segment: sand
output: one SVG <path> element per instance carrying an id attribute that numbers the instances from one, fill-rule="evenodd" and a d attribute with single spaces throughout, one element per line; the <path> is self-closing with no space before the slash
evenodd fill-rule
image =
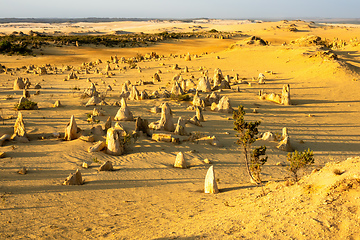
<path id="1" fill-rule="evenodd" d="M 30 88 L 31 100 L 38 103 L 39 110 L 22 111 L 30 143 L 6 142 L 0 149 L 6 157 L 0 159 L 0 239 L 13 239 L 209 239 L 359 239 L 359 158 L 345 159 L 360 156 L 360 142 L 359 62 L 359 46 L 350 43 L 350 39 L 360 36 L 360 29 L 352 26 L 330 26 L 299 21 L 254 23 L 210 21 L 204 23 L 156 22 L 86 23 L 76 23 L 83 32 L 94 31 L 104 33 L 116 30 L 135 32 L 189 31 L 189 26 L 202 25 L 204 30 L 241 31 L 244 36 L 231 39 L 191 39 L 163 42 L 144 48 L 111 48 L 87 46 L 54 48 L 46 47 L 42 49 L 44 55 L 30 56 L 0 56 L 0 63 L 8 68 L 19 68 L 32 64 L 39 66 L 50 64 L 60 69 L 65 65 L 74 66 L 78 71 L 83 62 L 102 60 L 99 69 L 103 70 L 111 56 L 128 57 L 154 52 L 165 56 L 160 60 L 147 60 L 137 64 L 142 69 L 112 70 L 111 78 L 91 72 L 86 75 L 80 71 L 78 80 L 63 81 L 69 72 L 41 75 L 25 73 L 25 69 L 0 74 L 0 116 L 5 119 L 0 123 L 0 136 L 12 133 L 17 113 L 13 107 L 23 93 L 19 90 L 11 90 L 16 77 L 28 77 L 32 84 Z M 266 196 L 261 197 L 262 189 L 249 182 L 240 146 L 235 144 L 236 138 L 231 114 L 212 112 L 208 106 L 203 112 L 205 120 L 201 127 L 186 124 L 186 132 L 199 132 L 217 138 L 224 147 L 216 147 L 203 142 L 183 142 L 179 144 L 156 142 L 145 136 L 130 144 L 125 155 L 112 156 L 102 152 L 88 153 L 86 149 L 94 144 L 82 140 L 64 141 L 51 135 L 57 132 L 63 134 L 70 117 L 74 114 L 78 126 L 87 133 L 94 124 L 87 123 L 87 115 L 94 109 L 83 105 L 88 101 L 80 96 L 90 84 L 87 78 L 96 83 L 99 91 L 104 92 L 108 84 L 114 90 L 107 93 L 106 102 L 111 103 L 118 101 L 124 81 L 152 81 L 152 76 L 160 69 L 162 81 L 151 85 L 137 86 L 138 90 L 148 89 L 148 94 L 162 86 L 171 92 L 171 78 L 182 71 L 172 69 L 174 64 L 189 68 L 189 73 L 180 73 L 184 79 L 192 79 L 197 83 L 201 75 L 200 67 L 208 71 L 211 78 L 215 68 L 220 68 L 224 74 L 233 77 L 237 74 L 252 84 L 239 84 L 240 93 L 229 89 L 219 92 L 221 96 L 228 96 L 233 108 L 244 104 L 247 121 L 261 120 L 260 131 L 281 134 L 282 128 L 287 126 L 293 148 L 300 151 L 310 148 L 314 151 L 315 164 L 303 172 L 304 178 L 297 184 L 288 186 L 286 179 L 290 177 L 286 160 L 287 153 L 276 149 L 277 142 L 257 141 L 254 146 L 266 145 L 268 160 L 262 171 Z M 195 110 L 186 110 L 190 103 L 161 99 L 126 102 L 135 117 L 140 116 L 150 122 L 160 120 L 160 114 L 151 113 L 149 108 L 169 102 L 175 121 L 180 117 L 189 118 L 194 116 Z M 311 35 L 332 39 L 337 38 L 349 42 L 346 46 L 333 50 L 340 60 L 311 56 L 320 51 L 319 46 L 290 44 L 294 40 Z M 281 93 L 283 84 L 290 84 L 292 106 L 285 106 L 259 99 L 258 91 Z M 220 194 L 203 194 L 206 171 L 213 164 Z M 81 171 L 86 184 L 79 186 L 62 186 L 64 179 L 77 169 Z M 20 28 L 16 23 L 1 27 L 1 31 L 7 33 L 32 29 L 48 30 L 42 24 L 28 24 Z M 109 116 L 115 117 L 118 106 L 100 106 L 105 115 L 97 117 L 102 125 Z M 189 167 L 185 169 L 172 168 L 179 151 L 183 152 Z M 268 46 L 247 45 L 246 40 L 252 34 L 270 42 Z M 111 161 L 116 171 L 98 173 L 97 168 L 106 161 Z M 75 32 L 74 27 L 54 25 L 55 30 L 64 33 Z M 267 83 L 259 85 L 252 81 L 261 73 L 265 75 Z M 200 56 L 188 62 L 178 56 L 188 53 Z M 120 122 L 132 132 L 135 122 Z M 25 176 L 16 173 L 23 165 L 29 170 Z M 41 84 L 40 95 L 34 95 L 36 82 Z M 289 24 L 296 24 L 297 32 L 288 31 Z M 59 99 L 64 106 L 59 108 L 51 107 Z M 88 169 L 80 168 L 84 161 L 92 163 Z M 120 67 L 129 66 L 125 63 L 118 63 Z M 208 158 L 212 164 L 203 163 Z M 322 170 L 311 173 L 315 168 Z M 339 169 L 343 174 L 336 173 Z"/>

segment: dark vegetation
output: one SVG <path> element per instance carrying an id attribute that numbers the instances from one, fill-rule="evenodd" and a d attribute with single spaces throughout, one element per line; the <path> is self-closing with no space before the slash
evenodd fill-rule
<path id="1" fill-rule="evenodd" d="M 34 49 L 38 49 L 44 46 L 55 46 L 59 47 L 71 45 L 74 46 L 77 44 L 81 45 L 88 44 L 99 46 L 127 48 L 125 47 L 137 47 L 148 46 L 149 44 L 176 39 L 201 38 L 228 38 L 239 35 L 239 33 L 232 33 L 220 32 L 211 30 L 211 31 L 180 33 L 163 32 L 154 34 L 139 33 L 129 34 L 89 35 L 91 34 L 82 35 L 78 34 L 70 35 L 48 35 L 31 31 L 27 34 L 20 32 L 15 32 L 9 35 L 4 36 L 0 36 L 0 42 L 1 44 L 0 53 L 5 54 L 18 54 L 25 55 L 30 53 Z"/>

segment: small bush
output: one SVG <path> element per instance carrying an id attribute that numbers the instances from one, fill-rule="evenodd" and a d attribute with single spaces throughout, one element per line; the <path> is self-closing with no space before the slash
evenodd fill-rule
<path id="1" fill-rule="evenodd" d="M 190 101 L 191 99 L 191 98 L 188 94 L 180 95 L 171 94 L 170 98 L 173 100 L 180 101 Z"/>
<path id="2" fill-rule="evenodd" d="M 20 110 L 33 110 L 38 109 L 37 103 L 33 102 L 29 100 L 27 101 L 25 101 L 19 104 L 17 104 L 15 105 L 15 109 Z"/>
<path id="3" fill-rule="evenodd" d="M 218 33 L 218 30 L 214 29 L 212 29 L 208 31 L 210 32 L 208 33 Z"/>
<path id="4" fill-rule="evenodd" d="M 293 175 L 295 181 L 296 183 L 299 179 L 298 171 L 314 163 L 313 153 L 314 152 L 309 149 L 303 152 L 299 152 L 295 150 L 295 152 L 293 153 L 288 153 L 287 157 L 287 161 L 291 162 L 290 163 L 289 170 Z"/>

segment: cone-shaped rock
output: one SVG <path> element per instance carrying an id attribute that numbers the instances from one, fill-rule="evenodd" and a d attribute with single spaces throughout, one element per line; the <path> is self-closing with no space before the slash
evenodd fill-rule
<path id="1" fill-rule="evenodd" d="M 94 106 L 98 105 L 102 102 L 101 98 L 98 97 L 98 96 L 95 96 L 91 97 L 88 101 L 85 106 L 87 107 L 90 106 Z"/>
<path id="2" fill-rule="evenodd" d="M 77 139 L 79 135 L 77 125 L 75 121 L 74 115 L 72 115 L 70 121 L 65 129 L 65 135 L 64 139 L 69 141 L 75 139 Z"/>
<path id="3" fill-rule="evenodd" d="M 107 133 L 107 131 L 110 127 L 111 129 L 112 123 L 110 115 L 104 125 L 104 129 Z"/>
<path id="4" fill-rule="evenodd" d="M 164 103 L 163 105 L 162 103 L 162 107 L 161 118 L 159 123 L 160 125 L 160 129 L 165 129 L 163 130 L 168 131 L 173 132 L 175 129 L 173 121 L 172 112 L 168 103 Z"/>
<path id="5" fill-rule="evenodd" d="M 63 183 L 63 185 L 82 185 L 83 183 L 82 177 L 80 171 L 78 170 L 77 169 L 74 175 L 73 173 L 69 175 Z"/>
<path id="6" fill-rule="evenodd" d="M 204 192 L 207 193 L 215 194 L 219 192 L 215 177 L 215 173 L 212 165 L 208 170 L 205 179 Z"/>
<path id="7" fill-rule="evenodd" d="M 187 164 L 183 154 L 182 152 L 179 152 L 176 157 L 176 159 L 174 165 L 175 168 L 183 168 L 183 169 L 187 168 Z"/>
<path id="8" fill-rule="evenodd" d="M 233 110 L 230 104 L 229 98 L 225 96 L 224 96 L 220 99 L 219 104 L 213 103 L 211 106 L 211 110 L 214 111 L 229 113 L 232 113 L 233 111 Z"/>
<path id="9" fill-rule="evenodd" d="M 137 86 L 133 86 L 129 96 L 129 100 L 140 100 L 140 96 L 139 92 L 136 87 Z"/>
<path id="10" fill-rule="evenodd" d="M 107 152 L 108 154 L 118 156 L 123 154 L 125 150 L 124 151 L 124 146 L 121 137 L 121 132 L 118 130 L 114 128 L 109 128 L 107 131 L 106 143 L 107 145 Z"/>
<path id="11" fill-rule="evenodd" d="M 187 133 L 185 129 L 185 125 L 186 121 L 181 118 L 183 117 L 179 117 L 174 133 L 174 134 L 184 136 L 188 135 L 187 134 Z"/>
<path id="12" fill-rule="evenodd" d="M 121 101 L 121 107 L 118 111 L 114 119 L 114 120 L 119 121 L 132 121 L 134 120 L 133 115 L 129 109 L 124 98 L 122 98 Z"/>
<path id="13" fill-rule="evenodd" d="M 98 170 L 99 171 L 110 171 L 114 170 L 111 161 L 107 161 L 101 165 Z"/>
<path id="14" fill-rule="evenodd" d="M 156 122 L 153 122 L 149 124 L 149 128 L 157 130 L 163 130 L 172 132 L 176 129 L 175 128 L 173 121 L 172 112 L 168 103 L 163 103 L 161 107 L 162 109 L 161 113 L 161 117 L 160 121 Z"/>
<path id="15" fill-rule="evenodd" d="M 177 96 L 179 95 L 183 95 L 184 93 L 184 92 L 180 85 L 177 81 L 175 81 L 172 88 L 171 93 L 172 94 Z"/>
<path id="16" fill-rule="evenodd" d="M 199 82 L 197 86 L 197 91 L 207 92 L 211 92 L 211 87 L 210 82 L 208 78 L 209 77 L 201 77 Z"/>
<path id="17" fill-rule="evenodd" d="M 11 138 L 13 140 L 21 142 L 28 142 L 29 140 L 27 137 L 27 136 L 23 119 L 22 113 L 19 110 L 18 115 L 18 116 L 14 126 L 14 133 Z"/>
<path id="18" fill-rule="evenodd" d="M 196 111 L 196 115 L 195 115 L 200 122 L 205 122 L 202 112 L 202 109 L 200 107 L 196 106 L 195 109 Z"/>
<path id="19" fill-rule="evenodd" d="M 25 89 L 25 85 L 22 78 L 18 77 L 19 78 L 15 79 L 14 83 L 13 90 L 16 90 Z"/>

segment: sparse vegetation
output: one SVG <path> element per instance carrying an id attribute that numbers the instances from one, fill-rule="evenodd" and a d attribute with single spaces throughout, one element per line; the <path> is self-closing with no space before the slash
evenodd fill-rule
<path id="1" fill-rule="evenodd" d="M 34 110 L 38 108 L 37 103 L 33 102 L 29 100 L 25 101 L 19 104 L 19 103 L 15 105 L 15 109 L 18 110 Z"/>
<path id="2" fill-rule="evenodd" d="M 27 55 L 31 54 L 32 50 L 28 48 L 27 47 L 28 44 L 21 42 L 20 43 L 12 42 L 6 40 L 2 40 L 0 43 L 0 52 L 1 54 L 16 55 Z"/>
<path id="3" fill-rule="evenodd" d="M 289 170 L 293 175 L 295 181 L 296 183 L 299 179 L 299 176 L 298 171 L 314 163 L 313 153 L 314 152 L 309 149 L 308 150 L 301 152 L 296 151 L 292 153 L 288 153 L 287 157 L 287 161 L 290 162 Z"/>
<path id="4" fill-rule="evenodd" d="M 244 117 L 245 113 L 244 108 L 241 104 L 238 108 L 238 110 L 233 112 L 234 126 L 234 130 L 238 132 L 237 137 L 238 137 L 237 144 L 242 145 L 243 149 L 247 171 L 252 181 L 257 184 L 261 184 L 261 180 L 260 176 L 261 172 L 261 166 L 264 165 L 267 160 L 267 157 L 263 158 L 259 157 L 266 154 L 266 146 L 259 147 L 254 149 L 251 154 L 251 146 L 256 140 L 256 136 L 258 133 L 258 127 L 261 123 L 260 121 L 250 122 L 245 122 Z"/>
<path id="5" fill-rule="evenodd" d="M 180 95 L 171 94 L 170 98 L 171 100 L 182 101 L 190 101 L 191 99 L 191 98 L 188 94 Z"/>

